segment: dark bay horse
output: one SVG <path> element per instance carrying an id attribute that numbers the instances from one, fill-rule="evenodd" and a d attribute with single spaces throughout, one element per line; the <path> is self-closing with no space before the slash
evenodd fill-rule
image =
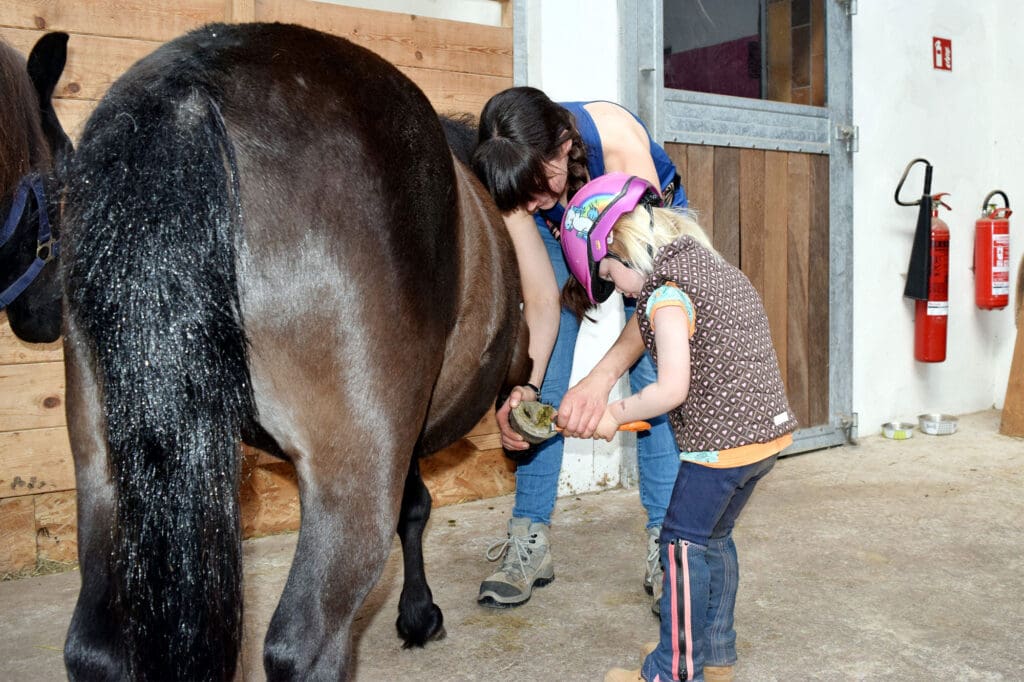
<path id="1" fill-rule="evenodd" d="M 9 45 L 0 40 L 0 310 L 6 309 L 9 323 L 16 336 L 29 343 L 53 342 L 59 337 L 61 320 L 61 289 L 57 275 L 58 213 L 55 198 L 57 184 L 52 171 L 71 150 L 71 144 L 59 122 L 52 106 L 52 94 L 65 65 L 68 34 L 52 33 L 43 36 L 33 48 L 27 61 Z"/>
<path id="2" fill-rule="evenodd" d="M 409 645 L 444 632 L 425 579 L 419 545 L 431 500 L 419 476 L 417 457 L 439 450 L 471 430 L 505 384 L 525 381 L 528 368 L 516 265 L 510 239 L 485 189 L 451 153 L 436 114 L 421 91 L 388 62 L 345 40 L 296 26 L 247 24 L 207 26 L 165 45 L 135 65 L 111 87 L 86 126 L 68 173 L 64 226 L 65 343 L 68 422 L 76 469 L 82 586 L 64 651 L 71 680 L 228 680 L 235 674 L 242 620 L 240 531 L 238 515 L 239 439 L 293 460 L 299 479 L 302 516 L 297 548 L 287 583 L 266 635 L 263 665 L 270 680 L 335 680 L 349 677 L 352 618 L 382 571 L 396 528 L 402 541 L 407 571 L 397 628 Z"/>

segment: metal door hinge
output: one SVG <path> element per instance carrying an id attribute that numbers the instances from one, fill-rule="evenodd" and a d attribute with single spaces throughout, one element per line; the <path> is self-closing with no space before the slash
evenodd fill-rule
<path id="1" fill-rule="evenodd" d="M 833 420 L 835 427 L 843 432 L 847 443 L 851 445 L 857 445 L 858 412 L 850 414 L 843 414 L 835 415 Z"/>
<path id="2" fill-rule="evenodd" d="M 858 152 L 859 148 L 859 127 L 851 124 L 836 124 L 836 139 L 845 143 L 846 151 L 850 153 Z"/>
<path id="3" fill-rule="evenodd" d="M 852 16 L 857 14 L 857 0 L 838 0 L 838 4 L 845 9 L 847 16 Z"/>

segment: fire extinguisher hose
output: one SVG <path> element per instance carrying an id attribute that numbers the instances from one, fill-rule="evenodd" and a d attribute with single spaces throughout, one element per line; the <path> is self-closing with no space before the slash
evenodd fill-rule
<path id="1" fill-rule="evenodd" d="M 930 253 L 932 198 L 931 194 L 932 166 L 925 158 L 918 158 L 911 161 L 905 169 L 895 191 L 895 200 L 898 205 L 905 206 L 919 205 L 919 212 L 915 231 L 903 297 L 927 301 L 930 272 Z M 906 202 L 900 199 L 900 192 L 913 166 L 918 163 L 925 163 L 924 187 L 921 198 L 913 202 Z"/>

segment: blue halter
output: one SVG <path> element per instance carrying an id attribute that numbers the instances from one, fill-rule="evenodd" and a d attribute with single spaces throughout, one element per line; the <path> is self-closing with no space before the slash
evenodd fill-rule
<path id="1" fill-rule="evenodd" d="M 0 246 L 4 245 L 13 235 L 25 212 L 30 191 L 34 194 L 38 210 L 38 231 L 36 257 L 26 272 L 0 294 L 0 310 L 4 309 L 18 297 L 35 279 L 46 264 L 59 255 L 61 240 L 52 238 L 42 178 L 36 174 L 30 174 L 22 179 L 15 194 L 15 198 L 0 235 Z"/>

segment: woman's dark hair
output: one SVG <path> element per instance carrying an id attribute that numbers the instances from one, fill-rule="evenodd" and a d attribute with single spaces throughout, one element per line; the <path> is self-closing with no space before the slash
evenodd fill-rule
<path id="1" fill-rule="evenodd" d="M 473 155 L 472 168 L 488 189 L 500 211 L 507 213 L 528 202 L 532 196 L 550 192 L 546 163 L 556 156 L 561 145 L 567 140 L 572 140 L 568 161 L 567 189 L 569 199 L 587 180 L 586 150 L 576 126 L 574 117 L 568 110 L 554 102 L 540 90 L 530 87 L 514 87 L 498 93 L 487 102 L 480 116 L 478 145 Z"/>
<path id="2" fill-rule="evenodd" d="M 578 322 L 582 322 L 585 317 L 592 322 L 596 320 L 586 313 L 597 307 L 591 303 L 585 290 L 582 284 L 570 273 L 570 274 L 561 292 L 560 297 L 561 306 L 572 313 Z"/>

